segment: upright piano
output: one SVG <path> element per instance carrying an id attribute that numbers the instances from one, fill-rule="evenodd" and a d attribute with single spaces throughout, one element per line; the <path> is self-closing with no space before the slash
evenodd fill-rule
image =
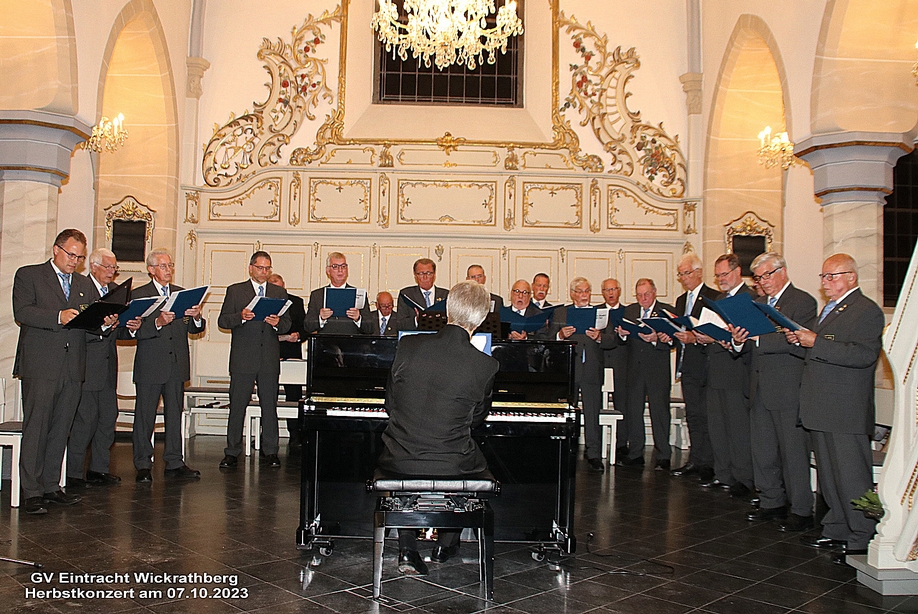
<path id="1" fill-rule="evenodd" d="M 537 558 L 550 551 L 573 553 L 577 544 L 573 533 L 574 477 L 579 421 L 573 390 L 573 344 L 565 341 L 493 341 L 491 354 L 501 363 L 494 385 L 492 410 L 485 423 L 473 431 L 473 436 L 487 458 L 489 468 L 501 483 L 501 494 L 488 500 L 495 511 L 495 540 L 534 544 Z M 381 435 L 387 424 L 384 399 L 388 375 L 396 353 L 396 337 L 317 335 L 308 338 L 307 392 L 300 406 L 301 432 L 303 437 L 300 517 L 296 538 L 297 548 L 331 554 L 336 538 L 372 538 L 375 497 L 365 491 L 365 481 L 372 476 L 382 446 Z"/>

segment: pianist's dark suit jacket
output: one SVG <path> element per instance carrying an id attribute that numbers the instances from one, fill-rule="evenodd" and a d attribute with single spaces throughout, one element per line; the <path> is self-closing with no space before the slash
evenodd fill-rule
<path id="1" fill-rule="evenodd" d="M 471 436 L 471 429 L 485 421 L 490 408 L 492 388 L 499 365 L 497 360 L 482 353 L 471 344 L 468 333 L 458 326 L 449 325 L 435 334 L 404 337 L 399 343 L 386 388 L 386 407 L 390 421 L 383 435 L 384 449 L 379 459 L 379 466 L 385 470 L 408 475 L 430 475 L 449 476 L 475 474 L 488 468 L 486 460 Z"/>

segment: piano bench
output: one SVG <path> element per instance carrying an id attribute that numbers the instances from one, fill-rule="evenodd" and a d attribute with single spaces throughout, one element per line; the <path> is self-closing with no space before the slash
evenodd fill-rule
<path id="1" fill-rule="evenodd" d="M 373 598 L 379 599 L 381 592 L 384 542 L 387 529 L 472 528 L 478 533 L 480 594 L 483 599 L 493 600 L 494 542 L 494 512 L 483 495 L 500 493 L 500 484 L 489 471 L 464 477 L 416 477 L 392 474 L 376 469 L 373 478 L 367 481 L 366 491 L 376 493 L 378 497 L 374 514 Z"/>

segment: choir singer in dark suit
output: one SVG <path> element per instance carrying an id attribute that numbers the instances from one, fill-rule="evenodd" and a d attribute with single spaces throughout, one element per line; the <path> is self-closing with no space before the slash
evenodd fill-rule
<path id="1" fill-rule="evenodd" d="M 280 357 L 279 336 L 290 329 L 290 313 L 267 316 L 263 321 L 256 321 L 254 312 L 247 307 L 256 296 L 288 300 L 285 288 L 266 282 L 272 270 L 270 254 L 257 250 L 250 259 L 249 271 L 250 279 L 228 286 L 218 322 L 219 327 L 231 330 L 232 336 L 229 365 L 230 377 L 230 410 L 227 428 L 227 444 L 224 457 L 218 466 L 225 469 L 237 467 L 237 458 L 242 450 L 242 439 L 245 415 L 255 385 L 257 384 L 262 427 L 261 446 L 265 464 L 279 468 L 277 402 Z"/>
<path id="2" fill-rule="evenodd" d="M 398 294 L 398 308 L 399 330 L 416 330 L 418 310 L 412 306 L 406 298 L 419 306 L 424 308 L 432 306 L 436 303 L 446 300 L 449 290 L 445 288 L 435 286 L 436 276 L 436 263 L 428 258 L 420 258 L 413 264 L 413 273 L 416 281 L 416 285 L 405 287 Z"/>
<path id="3" fill-rule="evenodd" d="M 378 293 L 376 299 L 376 304 L 377 310 L 372 313 L 370 335 L 393 336 L 397 336 L 399 331 L 399 322 L 398 313 L 393 310 L 394 304 L 392 295 L 388 292 L 383 291 Z"/>
<path id="4" fill-rule="evenodd" d="M 858 286 L 857 264 L 848 254 L 835 254 L 824 262 L 820 276 L 823 290 L 830 301 L 819 316 L 809 323 L 809 328 L 786 333 L 787 340 L 805 348 L 805 360 L 800 391 L 800 418 L 804 428 L 811 434 L 816 457 L 819 488 L 829 508 L 822 521 L 821 536 L 804 536 L 804 542 L 811 546 L 836 548 L 832 561 L 843 565 L 846 554 L 865 554 L 877 524 L 850 504 L 873 487 L 872 458 L 869 436 L 873 432 L 875 419 L 874 394 L 875 369 L 882 346 L 882 336 L 885 320 L 881 307 L 863 294 Z"/>
<path id="5" fill-rule="evenodd" d="M 531 303 L 531 297 L 532 294 L 530 284 L 526 281 L 521 279 L 516 281 L 511 288 L 510 299 L 510 308 L 518 315 L 525 317 L 533 317 L 543 312 L 540 309 Z M 510 331 L 509 338 L 513 340 L 524 340 L 528 338 L 528 333 L 525 330 L 521 331 Z"/>
<path id="6" fill-rule="evenodd" d="M 125 324 L 136 335 L 137 343 L 133 375 L 136 391 L 135 411 L 132 435 L 134 463 L 137 470 L 136 481 L 142 483 L 152 482 L 153 447 L 152 439 L 158 403 L 162 396 L 165 422 L 164 476 L 178 478 L 198 478 L 201 473 L 184 464 L 181 427 L 184 385 L 190 378 L 190 364 L 188 336 L 203 332 L 206 324 L 201 315 L 201 305 L 196 305 L 182 314 L 156 310 L 141 322 L 138 318 Z M 146 263 L 151 282 L 132 291 L 132 298 L 167 296 L 183 288 L 171 283 L 175 268 L 170 255 L 166 249 L 154 249 L 147 255 Z"/>
<path id="7" fill-rule="evenodd" d="M 333 310 L 325 307 L 325 288 L 353 288 L 347 283 L 348 275 L 348 266 L 345 255 L 339 252 L 330 252 L 326 260 L 326 274 L 330 282 L 329 286 L 318 288 L 312 291 L 309 298 L 305 321 L 305 328 L 308 333 L 353 335 L 370 333 L 371 317 L 368 303 L 361 310 L 354 307 L 347 309 L 347 316 L 334 316 Z"/>
<path id="8" fill-rule="evenodd" d="M 482 353 L 470 343 L 471 336 L 488 314 L 491 300 L 488 291 L 477 282 L 467 281 L 452 287 L 447 302 L 448 325 L 436 334 L 404 336 L 398 346 L 386 389 L 386 408 L 390 421 L 382 436 L 384 447 L 378 462 L 382 470 L 410 476 L 463 476 L 477 474 L 487 469 L 486 459 L 471 436 L 471 429 L 483 423 L 490 409 L 492 388 L 499 365 L 497 360 Z M 399 530 L 399 569 L 401 573 L 426 575 L 428 568 L 417 552 L 416 530 Z M 430 560 L 441 563 L 457 552 L 460 534 L 458 530 L 441 530 Z"/>

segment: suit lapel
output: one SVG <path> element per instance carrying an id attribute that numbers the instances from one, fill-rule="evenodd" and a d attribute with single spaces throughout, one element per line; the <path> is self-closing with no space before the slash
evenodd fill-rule
<path id="1" fill-rule="evenodd" d="M 53 267 L 50 260 L 46 264 L 43 277 L 45 282 L 58 298 L 61 305 L 67 305 L 68 301 L 64 293 L 60 280 Z M 73 284 L 71 282 L 71 290 Z"/>
<path id="2" fill-rule="evenodd" d="M 840 314 L 846 310 L 859 298 L 861 294 L 860 290 L 853 291 L 830 312 L 821 322 L 817 324 L 817 331 L 831 324 Z M 821 315 L 821 311 L 817 318 Z"/>

